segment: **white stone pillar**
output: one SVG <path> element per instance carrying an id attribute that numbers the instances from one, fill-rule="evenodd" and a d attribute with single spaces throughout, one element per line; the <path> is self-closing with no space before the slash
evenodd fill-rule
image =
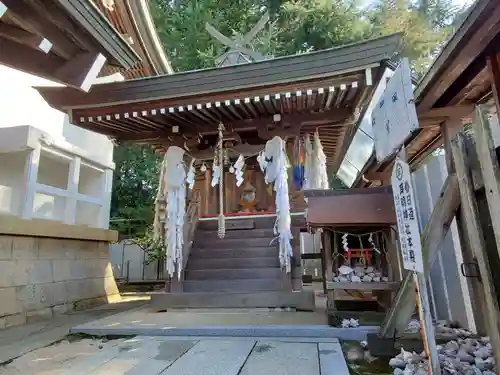
<path id="1" fill-rule="evenodd" d="M 68 194 L 66 198 L 65 204 L 64 217 L 63 222 L 67 224 L 75 224 L 76 218 L 77 198 L 79 181 L 80 177 L 81 157 L 76 156 L 71 160 L 69 169 L 67 187 Z"/>
<path id="2" fill-rule="evenodd" d="M 22 218 L 29 219 L 33 218 L 33 210 L 37 179 L 38 175 L 38 171 L 40 159 L 41 147 L 40 143 L 37 143 L 36 147 L 30 151 L 26 159 L 24 171 L 24 182 L 23 180 L 24 195 L 21 200 L 21 206 L 19 211 Z"/>

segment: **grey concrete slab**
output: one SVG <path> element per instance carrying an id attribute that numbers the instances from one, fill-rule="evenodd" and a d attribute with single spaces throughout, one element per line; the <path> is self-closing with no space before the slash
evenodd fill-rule
<path id="1" fill-rule="evenodd" d="M 340 345 L 339 343 L 318 343 L 318 349 L 320 365 L 320 375 L 349 375 L 349 370 Z"/>
<path id="2" fill-rule="evenodd" d="M 136 301 L 117 303 L 101 306 L 91 309 L 70 314 L 58 316 L 48 320 L 23 325 L 0 330 L 0 363 L 5 362 L 29 352 L 49 345 L 65 337 L 70 331 L 71 327 L 87 322 L 95 321 L 101 318 L 127 311 L 134 311 L 147 303 L 149 301 Z"/>
<path id="3" fill-rule="evenodd" d="M 162 375 L 238 375 L 244 363 L 252 349 L 255 343 L 251 341 L 242 341 L 238 342 L 232 341 L 200 341 L 185 354 L 182 356 L 163 372 Z"/>
<path id="4" fill-rule="evenodd" d="M 273 340 L 278 341 L 284 342 L 307 343 L 339 343 L 339 340 L 336 338 L 328 338 L 288 337 L 273 337 Z M 240 337 L 236 336 L 230 337 L 196 336 L 196 340 L 216 340 L 229 341 L 227 340 L 236 341 L 256 341 L 270 339 L 267 337 Z M 192 340 L 194 336 L 156 336 L 152 339 L 160 341 L 179 341 Z"/>
<path id="5" fill-rule="evenodd" d="M 223 292 L 201 293 L 156 293 L 151 295 L 151 304 L 152 308 L 162 309 L 177 308 L 248 308 L 289 307 L 307 311 L 313 311 L 315 307 L 314 293 L 311 291 L 296 291 L 292 292 L 278 291 L 261 291 L 259 292 L 245 292 L 231 293 Z M 249 264 L 245 264 L 240 268 L 246 268 Z M 266 268 L 270 266 L 266 264 L 262 267 Z"/>
<path id="6" fill-rule="evenodd" d="M 74 363 L 61 371 L 58 375 L 85 375 L 90 374 L 95 371 L 101 368 L 107 363 L 119 355 L 119 350 L 117 345 L 115 347 L 108 349 L 94 355 L 88 357 L 84 360 L 80 360 Z"/>
<path id="7" fill-rule="evenodd" d="M 83 333 L 96 336 L 117 335 L 169 336 L 195 336 L 244 337 L 285 337 L 334 338 L 359 341 L 366 340 L 367 334 L 378 331 L 378 326 L 363 326 L 355 328 L 337 328 L 324 325 L 276 325 L 254 326 L 209 326 L 188 328 L 180 327 L 161 327 L 157 325 L 149 326 L 133 326 L 122 324 L 123 325 L 101 327 L 93 325 L 84 325 L 73 327 L 70 333 Z"/>
<path id="8" fill-rule="evenodd" d="M 171 365 L 171 362 L 152 359 L 142 361 L 131 369 L 125 373 L 119 375 L 159 375 L 167 368 Z"/>
<path id="9" fill-rule="evenodd" d="M 319 364 L 317 348 L 317 344 L 311 343 L 287 343 L 276 341 L 262 340 L 264 341 L 258 341 L 242 369 L 239 375 L 252 375 L 256 374 L 263 375 L 301 375 L 305 374 L 312 375 L 319 375 Z"/>

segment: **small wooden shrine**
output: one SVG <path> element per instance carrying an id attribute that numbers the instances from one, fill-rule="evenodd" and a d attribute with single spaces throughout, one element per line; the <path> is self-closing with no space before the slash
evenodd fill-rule
<path id="1" fill-rule="evenodd" d="M 164 176 L 164 189 L 158 197 L 163 215 L 157 219 L 156 227 L 164 230 L 168 239 L 166 268 L 170 276 L 184 284 L 184 266 L 191 255 L 189 251 L 198 222 L 218 221 L 218 238 L 223 238 L 232 218 L 237 217 L 239 221 L 268 216 L 274 221 L 275 237 L 272 244 L 278 248 L 282 276 L 274 281 L 281 291 L 301 290 L 299 255 L 299 230 L 305 227 L 304 212 L 306 207 L 303 192 L 308 155 L 315 150 L 319 152 L 314 156 L 321 164 L 322 176 L 311 187 L 328 187 L 327 174 L 333 175 L 340 164 L 389 61 L 400 50 L 401 42 L 399 34 L 322 51 L 208 69 L 95 86 L 87 95 L 73 89 L 45 87 L 37 89 L 51 106 L 69 113 L 72 122 L 79 126 L 107 135 L 118 140 L 150 144 L 158 153 L 165 155 Z M 192 190 L 193 202 L 185 192 L 186 182 Z M 251 278 L 262 278 L 257 270 L 250 270 Z M 183 212 L 196 212 L 187 218 Z M 169 205 L 169 199 L 175 199 L 175 205 Z M 192 210 L 191 204 L 197 204 L 197 210 Z M 273 257 L 268 264 L 276 263 Z"/>
<path id="2" fill-rule="evenodd" d="M 391 186 L 382 188 L 337 190 L 305 190 L 305 196 L 308 200 L 307 223 L 310 230 L 322 231 L 322 262 L 328 313 L 337 324 L 339 317 L 362 316 L 364 311 L 386 312 L 390 306 L 394 292 L 398 289 L 401 275 L 397 248 L 395 244 L 397 236 L 392 228 L 396 222 Z"/>

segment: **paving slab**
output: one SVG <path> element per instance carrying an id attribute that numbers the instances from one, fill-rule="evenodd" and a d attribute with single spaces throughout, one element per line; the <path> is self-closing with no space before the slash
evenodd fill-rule
<path id="1" fill-rule="evenodd" d="M 318 355 L 317 344 L 313 343 L 287 343 L 276 341 L 258 341 L 253 349 L 251 354 L 241 370 L 240 375 L 252 375 L 256 374 L 263 375 L 298 375 L 309 374 L 313 375 L 320 374 Z"/>
<path id="2" fill-rule="evenodd" d="M 255 344 L 253 341 L 234 341 L 199 341 L 196 345 L 164 371 L 161 375 L 238 375 L 241 369 Z"/>
<path id="3" fill-rule="evenodd" d="M 98 336 L 115 335 L 170 336 L 235 337 L 301 337 L 324 338 L 338 338 L 350 340 L 365 340 L 368 333 L 378 331 L 378 326 L 365 326 L 354 328 L 334 328 L 325 324 L 326 316 L 315 312 L 293 312 L 254 310 L 245 309 L 240 311 L 234 309 L 226 311 L 218 309 L 213 311 L 206 309 L 198 310 L 155 312 L 146 307 L 122 313 L 76 326 L 71 329 L 71 333 L 81 333 Z"/>
<path id="4" fill-rule="evenodd" d="M 320 366 L 320 371 L 321 375 L 330 375 L 349 374 L 349 370 L 345 359 L 343 353 L 342 348 L 339 343 L 318 343 L 318 350 Z"/>
<path id="5" fill-rule="evenodd" d="M 278 338 L 257 340 L 253 339 L 214 338 L 197 340 L 190 338 L 149 337 L 138 336 L 133 338 L 106 341 L 102 339 L 84 339 L 76 342 L 64 341 L 32 352 L 15 359 L 12 363 L 0 367 L 0 375 L 220 375 L 286 374 L 331 375 L 349 375 L 339 342 L 335 339 L 331 342 L 291 342 Z"/>
<path id="6" fill-rule="evenodd" d="M 140 308 L 149 302 L 142 299 L 138 301 L 128 301 L 120 303 L 115 303 L 101 306 L 87 310 L 73 313 L 60 315 L 50 319 L 42 321 L 0 330 L 0 364 L 24 354 L 51 344 L 62 339 L 69 334 L 72 327 L 128 310 L 129 311 Z"/>

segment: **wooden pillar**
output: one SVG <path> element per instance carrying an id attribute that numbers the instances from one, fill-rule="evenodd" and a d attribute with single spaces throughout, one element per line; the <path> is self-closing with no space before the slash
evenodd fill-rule
<path id="1" fill-rule="evenodd" d="M 460 182 L 460 193 L 461 207 L 466 235 L 477 259 L 479 269 L 484 293 L 482 295 L 485 306 L 485 317 L 487 332 L 490 337 L 493 348 L 493 352 L 496 363 L 500 363 L 500 310 L 494 287 L 491 267 L 487 259 L 483 233 L 479 220 L 477 203 L 475 199 L 473 186 L 469 172 L 467 158 L 463 136 L 460 132 L 451 142 L 451 149 L 457 176 Z"/>
<path id="2" fill-rule="evenodd" d="M 333 281 L 333 269 L 332 246 L 332 233 L 328 230 L 323 230 L 322 235 L 322 272 L 324 293 L 327 294 L 326 281 Z"/>
<path id="3" fill-rule="evenodd" d="M 204 173 L 204 180 L 201 201 L 202 199 L 201 210 L 201 215 L 204 216 L 208 215 L 210 210 L 210 197 L 211 179 L 210 181 L 211 176 L 209 168 L 208 167 Z"/>
<path id="4" fill-rule="evenodd" d="M 476 147 L 479 163 L 481 168 L 484 185 L 495 238 L 496 242 L 497 252 L 500 252 L 500 170 L 492 137 L 490 126 L 488 120 L 484 115 L 479 107 L 477 107 L 474 119 L 474 133 L 476 137 Z"/>
<path id="5" fill-rule="evenodd" d="M 497 109 L 497 113 L 500 114 L 500 65 L 498 59 L 498 54 L 493 54 L 487 58 L 487 62 L 491 84 L 491 87 Z"/>

